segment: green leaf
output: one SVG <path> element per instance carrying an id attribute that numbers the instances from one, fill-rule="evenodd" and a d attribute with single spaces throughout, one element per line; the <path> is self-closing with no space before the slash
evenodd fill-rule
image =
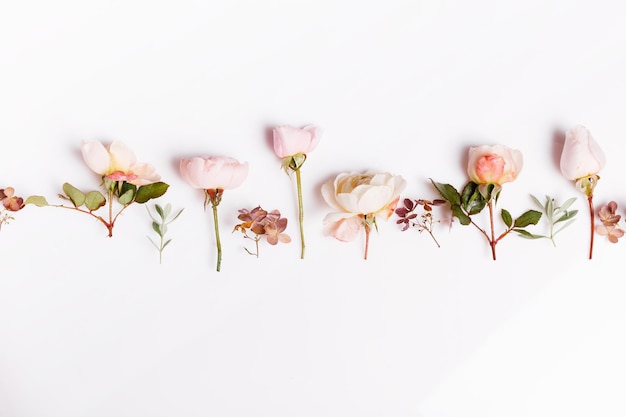
<path id="1" fill-rule="evenodd" d="M 569 199 L 559 208 L 564 211 L 568 209 L 576 200 L 578 198 L 574 197 Z"/>
<path id="2" fill-rule="evenodd" d="M 460 205 L 452 205 L 451 208 L 453 216 L 458 218 L 461 224 L 465 226 L 470 224 L 471 223 L 471 219 L 470 218 L 463 210 Z"/>
<path id="3" fill-rule="evenodd" d="M 137 190 L 137 186 L 128 182 L 124 181 L 123 183 L 122 181 L 121 187 L 119 190 L 118 197 L 119 197 L 128 192 L 129 190 L 132 191 L 132 195 L 134 196 Z"/>
<path id="4" fill-rule="evenodd" d="M 165 219 L 164 213 L 160 205 L 156 204 L 155 205 L 155 210 L 157 213 L 161 218 L 161 219 Z"/>
<path id="5" fill-rule="evenodd" d="M 484 209 L 488 202 L 482 194 L 480 193 L 478 184 L 470 181 L 466 185 L 462 190 L 461 199 L 462 205 L 464 209 L 469 215 L 473 215 L 479 213 Z"/>
<path id="6" fill-rule="evenodd" d="M 534 210 L 528 210 L 516 219 L 515 218 L 514 228 L 522 228 L 532 224 L 532 225 L 536 225 L 540 219 L 542 215 L 542 213 L 538 211 Z"/>
<path id="7" fill-rule="evenodd" d="M 163 209 L 163 214 L 162 218 L 165 220 L 170 215 L 171 211 L 171 204 L 169 203 L 167 203 Z"/>
<path id="8" fill-rule="evenodd" d="M 126 206 L 126 205 L 130 204 L 133 200 L 134 194 L 135 194 L 135 190 L 129 189 L 126 191 L 118 197 L 118 202 L 121 204 Z"/>
<path id="9" fill-rule="evenodd" d="M 449 184 L 444 184 L 435 182 L 431 178 L 431 182 L 443 198 L 448 201 L 452 205 L 461 205 L 461 198 L 459 193 L 454 187 Z"/>
<path id="10" fill-rule="evenodd" d="M 545 236 L 533 234 L 523 229 L 513 229 L 513 231 L 518 233 L 520 236 L 525 238 L 532 239 L 548 238 L 549 237 Z"/>
<path id="11" fill-rule="evenodd" d="M 84 202 L 86 207 L 91 211 L 97 210 L 98 209 L 106 204 L 106 198 L 98 191 L 91 191 L 86 194 Z"/>
<path id="12" fill-rule="evenodd" d="M 180 209 L 182 210 L 179 210 L 173 218 L 167 222 L 168 224 L 172 222 L 178 218 L 183 211 L 185 209 Z"/>
<path id="13" fill-rule="evenodd" d="M 173 240 L 171 239 L 168 240 L 163 244 L 162 249 L 163 249 Z"/>
<path id="14" fill-rule="evenodd" d="M 573 210 L 568 212 L 567 212 L 562 216 L 553 223 L 555 224 L 568 220 L 573 218 L 578 212 L 578 210 Z"/>
<path id="15" fill-rule="evenodd" d="M 162 236 L 160 224 L 156 222 L 153 222 L 152 225 L 153 230 L 160 236 Z"/>
<path id="16" fill-rule="evenodd" d="M 85 201 L 85 194 L 72 185 L 67 182 L 63 184 L 63 190 L 69 198 L 75 207 L 79 207 L 83 205 Z"/>
<path id="17" fill-rule="evenodd" d="M 509 229 L 512 225 L 512 218 L 510 214 L 507 210 L 503 209 L 502 208 L 501 215 L 501 216 L 504 222 Z"/>
<path id="18" fill-rule="evenodd" d="M 44 196 L 29 196 L 24 202 L 25 205 L 30 204 L 32 204 L 38 207 L 43 207 L 48 205 L 48 203 Z"/>
<path id="19" fill-rule="evenodd" d="M 537 206 L 543 210 L 544 209 L 544 205 L 533 195 L 531 194 L 530 196 L 533 201 L 535 204 Z"/>
<path id="20" fill-rule="evenodd" d="M 137 190 L 135 198 L 135 202 L 141 204 L 145 203 L 151 199 L 157 198 L 163 195 L 168 190 L 169 185 L 163 182 L 156 182 L 148 185 L 140 186 Z"/>

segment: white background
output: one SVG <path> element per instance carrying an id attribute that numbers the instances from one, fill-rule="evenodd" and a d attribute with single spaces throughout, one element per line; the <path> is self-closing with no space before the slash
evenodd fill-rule
<path id="1" fill-rule="evenodd" d="M 145 207 L 131 206 L 119 220 L 110 240 L 103 226 L 87 216 L 62 209 L 28 207 L 0 232 L 0 417 L 148 416 L 625 416 L 626 360 L 623 248 L 597 236 L 594 260 L 586 260 L 590 221 L 583 198 L 558 170 L 559 145 L 554 133 L 581 123 L 588 127 L 608 156 L 595 197 L 598 206 L 613 200 L 626 207 L 623 121 L 626 92 L 626 28 L 618 1 L 355 1 L 60 1 L 4 2 L 0 9 L 0 186 L 14 185 L 19 195 L 44 195 L 52 203 L 66 180 L 83 189 L 97 189 L 100 179 L 84 165 L 79 152 L 80 140 L 124 141 L 141 159 L 154 165 L 171 188 L 159 201 L 186 210 L 171 226 L 163 266 L 146 236 L 152 234 Z M 323 235 L 322 219 L 329 210 L 319 194 L 320 185 L 342 171 L 374 169 L 403 175 L 409 184 L 403 197 L 436 198 L 428 177 L 460 187 L 466 182 L 465 163 L 468 146 L 498 143 L 522 150 L 525 164 L 517 181 L 506 185 L 498 204 L 515 216 L 532 207 L 529 194 L 554 196 L 560 201 L 578 195 L 579 219 L 558 237 L 556 249 L 547 240 L 529 241 L 510 235 L 498 244 L 498 261 L 492 262 L 486 241 L 471 227 L 439 225 L 436 230 L 442 248 L 414 230 L 403 232 L 391 220 L 371 237 L 370 260 L 362 261 L 363 237 L 345 244 Z M 228 155 L 250 163 L 250 176 L 240 188 L 227 192 L 219 209 L 224 251 L 222 273 L 215 272 L 215 246 L 210 215 L 202 207 L 203 197 L 179 178 L 178 159 L 197 155 Z M 294 179 L 284 174 L 269 142 L 268 130 L 279 124 L 319 124 L 325 134 L 303 168 L 307 256 L 300 261 Z M 272 247 L 263 243 L 259 260 L 244 253 L 242 236 L 231 234 L 239 207 L 280 209 L 290 220 L 291 244 Z M 532 231 L 546 233 L 545 222 Z"/>

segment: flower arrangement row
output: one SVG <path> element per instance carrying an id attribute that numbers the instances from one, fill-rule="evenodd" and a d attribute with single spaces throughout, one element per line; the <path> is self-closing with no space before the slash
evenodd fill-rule
<path id="1" fill-rule="evenodd" d="M 496 231 L 495 222 L 498 215 L 496 206 L 504 185 L 515 180 L 522 169 L 523 159 L 521 152 L 502 145 L 483 145 L 469 148 L 467 171 L 468 180 L 459 190 L 450 184 L 430 179 L 440 198 L 431 200 L 404 198 L 400 201 L 407 184 L 403 177 L 389 173 L 369 171 L 341 173 L 321 187 L 321 195 L 332 210 L 323 220 L 326 234 L 344 242 L 353 241 L 364 229 L 365 239 L 364 260 L 368 257 L 370 233 L 382 221 L 386 221 L 395 213 L 402 231 L 412 228 L 428 233 L 439 247 L 432 226 L 446 218 L 464 225 L 474 227 L 490 247 L 492 259 L 496 260 L 496 247 L 501 240 L 512 232 L 528 239 L 548 238 L 553 242 L 556 235 L 574 221 L 577 211 L 569 209 L 576 198 L 569 199 L 560 205 L 548 195 L 544 204 L 532 196 L 537 209 L 526 210 L 515 218 L 508 209 L 500 209 L 499 216 L 505 227 L 500 233 Z M 1 188 L 0 195 L 4 209 L 0 215 L 0 227 L 13 219 L 13 214 L 29 204 L 40 207 L 54 207 L 81 213 L 95 219 L 107 229 L 108 236 L 112 238 L 115 225 L 120 215 L 132 205 L 145 204 L 164 195 L 169 187 L 160 177 L 152 166 L 138 161 L 133 151 L 120 142 L 115 141 L 106 146 L 100 142 L 92 140 L 81 143 L 82 156 L 86 165 L 102 179 L 98 190 L 83 191 L 68 183 L 63 184 L 60 203 L 52 204 L 43 196 L 17 197 L 12 187 Z M 604 154 L 585 126 L 577 126 L 567 132 L 560 161 L 561 172 L 586 196 L 590 215 L 589 260 L 593 257 L 594 233 L 604 235 L 614 244 L 625 232 L 618 226 L 621 216 L 616 214 L 617 204 L 612 201 L 597 212 L 602 224 L 596 226 L 593 194 L 606 160 Z M 239 187 L 248 176 L 248 163 L 226 156 L 198 156 L 180 159 L 180 176 L 191 186 L 203 192 L 205 210 L 210 206 L 213 220 L 217 255 L 216 269 L 220 272 L 222 257 L 218 208 L 226 192 Z M 287 175 L 295 177 L 297 189 L 300 258 L 305 258 L 304 204 L 302 194 L 302 168 L 308 156 L 318 145 L 321 135 L 320 128 L 313 126 L 302 127 L 280 126 L 273 129 L 273 148 Z M 254 242 L 255 250 L 247 252 L 258 257 L 260 240 L 264 237 L 269 244 L 288 243 L 292 239 L 285 232 L 288 222 L 278 210 L 266 211 L 259 206 L 251 209 L 240 209 L 235 230 Z M 183 211 L 172 212 L 171 206 L 155 204 L 154 211 L 148 210 L 154 231 L 160 239 L 150 240 L 161 256 L 171 240 L 166 238 L 168 227 Z M 549 225 L 549 235 L 540 235 L 529 232 L 526 227 L 538 224 L 543 215 Z M 481 226 L 475 216 L 487 208 L 489 215 L 488 227 Z M 447 210 L 445 217 L 436 217 L 433 213 L 436 206 Z"/>

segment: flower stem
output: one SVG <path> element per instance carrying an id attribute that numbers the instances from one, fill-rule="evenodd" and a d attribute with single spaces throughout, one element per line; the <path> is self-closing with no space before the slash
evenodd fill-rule
<path id="1" fill-rule="evenodd" d="M 588 201 L 590 216 L 590 241 L 589 254 L 589 258 L 591 261 L 593 255 L 594 235 L 594 208 L 592 198 L 593 200 L 593 194 L 588 195 Z"/>
<path id="2" fill-rule="evenodd" d="M 295 171 L 297 187 L 297 191 L 299 211 L 299 224 L 301 240 L 301 259 L 304 259 L 305 249 L 304 227 L 303 223 L 304 211 L 303 207 L 302 194 L 301 179 L 300 166 Z"/>
<path id="3" fill-rule="evenodd" d="M 108 237 L 112 237 L 113 231 L 114 222 L 113 217 L 113 191 L 109 190 L 108 194 L 109 202 L 109 221 L 107 225 L 107 230 L 108 228 L 109 233 Z"/>
<path id="4" fill-rule="evenodd" d="M 218 216 L 217 209 L 217 205 L 212 205 L 214 224 L 215 234 L 217 249 L 217 267 L 216 269 L 219 273 L 221 266 L 222 251 L 219 231 Z"/>
<path id="5" fill-rule="evenodd" d="M 496 258 L 496 247 L 497 241 L 495 238 L 494 226 L 493 207 L 493 199 L 490 199 L 488 204 L 489 208 L 490 223 L 491 233 L 491 237 L 492 238 L 488 239 L 490 244 L 492 253 L 492 257 L 495 262 Z"/>
<path id="6" fill-rule="evenodd" d="M 364 260 L 367 260 L 368 256 L 369 242 L 370 232 L 371 228 L 370 228 L 369 224 L 365 223 L 365 232 L 366 238 L 365 243 Z"/>

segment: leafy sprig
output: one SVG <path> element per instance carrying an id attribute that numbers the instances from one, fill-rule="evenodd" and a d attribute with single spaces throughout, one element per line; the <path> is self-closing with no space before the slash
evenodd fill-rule
<path id="1" fill-rule="evenodd" d="M 555 236 L 574 222 L 574 218 L 578 212 L 578 210 L 567 210 L 576 200 L 576 196 L 565 201 L 562 205 L 558 205 L 555 199 L 546 195 L 546 201 L 543 205 L 533 194 L 531 198 L 537 207 L 541 209 L 549 225 L 549 234 L 547 235 L 534 234 L 524 230 L 516 230 L 522 237 L 530 239 L 540 239 L 544 238 L 549 239 L 556 247 Z"/>
<path id="2" fill-rule="evenodd" d="M 114 181 L 103 177 L 103 185 L 106 191 L 106 197 L 101 191 L 94 191 L 84 192 L 67 182 L 62 185 L 63 194 L 58 194 L 59 198 L 68 201 L 73 205 L 55 204 L 49 204 L 44 196 L 30 196 L 24 204 L 32 204 L 41 207 L 48 206 L 69 209 L 90 215 L 102 223 L 108 229 L 108 236 L 112 238 L 115 222 L 121 213 L 129 206 L 134 203 L 143 204 L 164 194 L 170 186 L 162 181 L 139 186 L 123 181 Z M 103 216 L 94 213 L 98 210 L 108 204 L 108 215 Z M 112 206 L 115 199 L 122 206 L 115 214 Z"/>
<path id="3" fill-rule="evenodd" d="M 528 210 L 515 219 L 511 215 L 507 210 L 501 209 L 501 218 L 507 228 L 500 234 L 496 237 L 494 229 L 494 217 L 493 212 L 501 190 L 501 186 L 493 184 L 479 184 L 469 181 L 464 187 L 460 193 L 451 185 L 436 182 L 431 179 L 431 182 L 443 198 L 449 202 L 453 217 L 456 217 L 462 225 L 472 225 L 477 228 L 486 239 L 491 247 L 493 260 L 496 260 L 496 244 L 512 231 L 519 233 L 527 227 L 531 225 L 536 225 L 542 216 L 541 212 L 534 210 Z M 478 225 L 471 217 L 481 212 L 485 207 L 489 207 L 490 227 L 490 234 L 483 228 Z"/>
<path id="4" fill-rule="evenodd" d="M 162 207 L 158 204 L 154 204 L 155 215 L 151 212 L 148 206 L 145 207 L 152 221 L 152 228 L 159 237 L 160 239 L 158 244 L 156 243 L 149 237 L 148 238 L 153 245 L 159 252 L 159 263 L 162 264 L 163 256 L 163 252 L 166 246 L 170 243 L 172 239 L 165 240 L 165 236 L 168 230 L 168 225 L 178 218 L 184 209 L 180 209 L 173 217 L 169 217 L 172 209 L 169 203 Z"/>

